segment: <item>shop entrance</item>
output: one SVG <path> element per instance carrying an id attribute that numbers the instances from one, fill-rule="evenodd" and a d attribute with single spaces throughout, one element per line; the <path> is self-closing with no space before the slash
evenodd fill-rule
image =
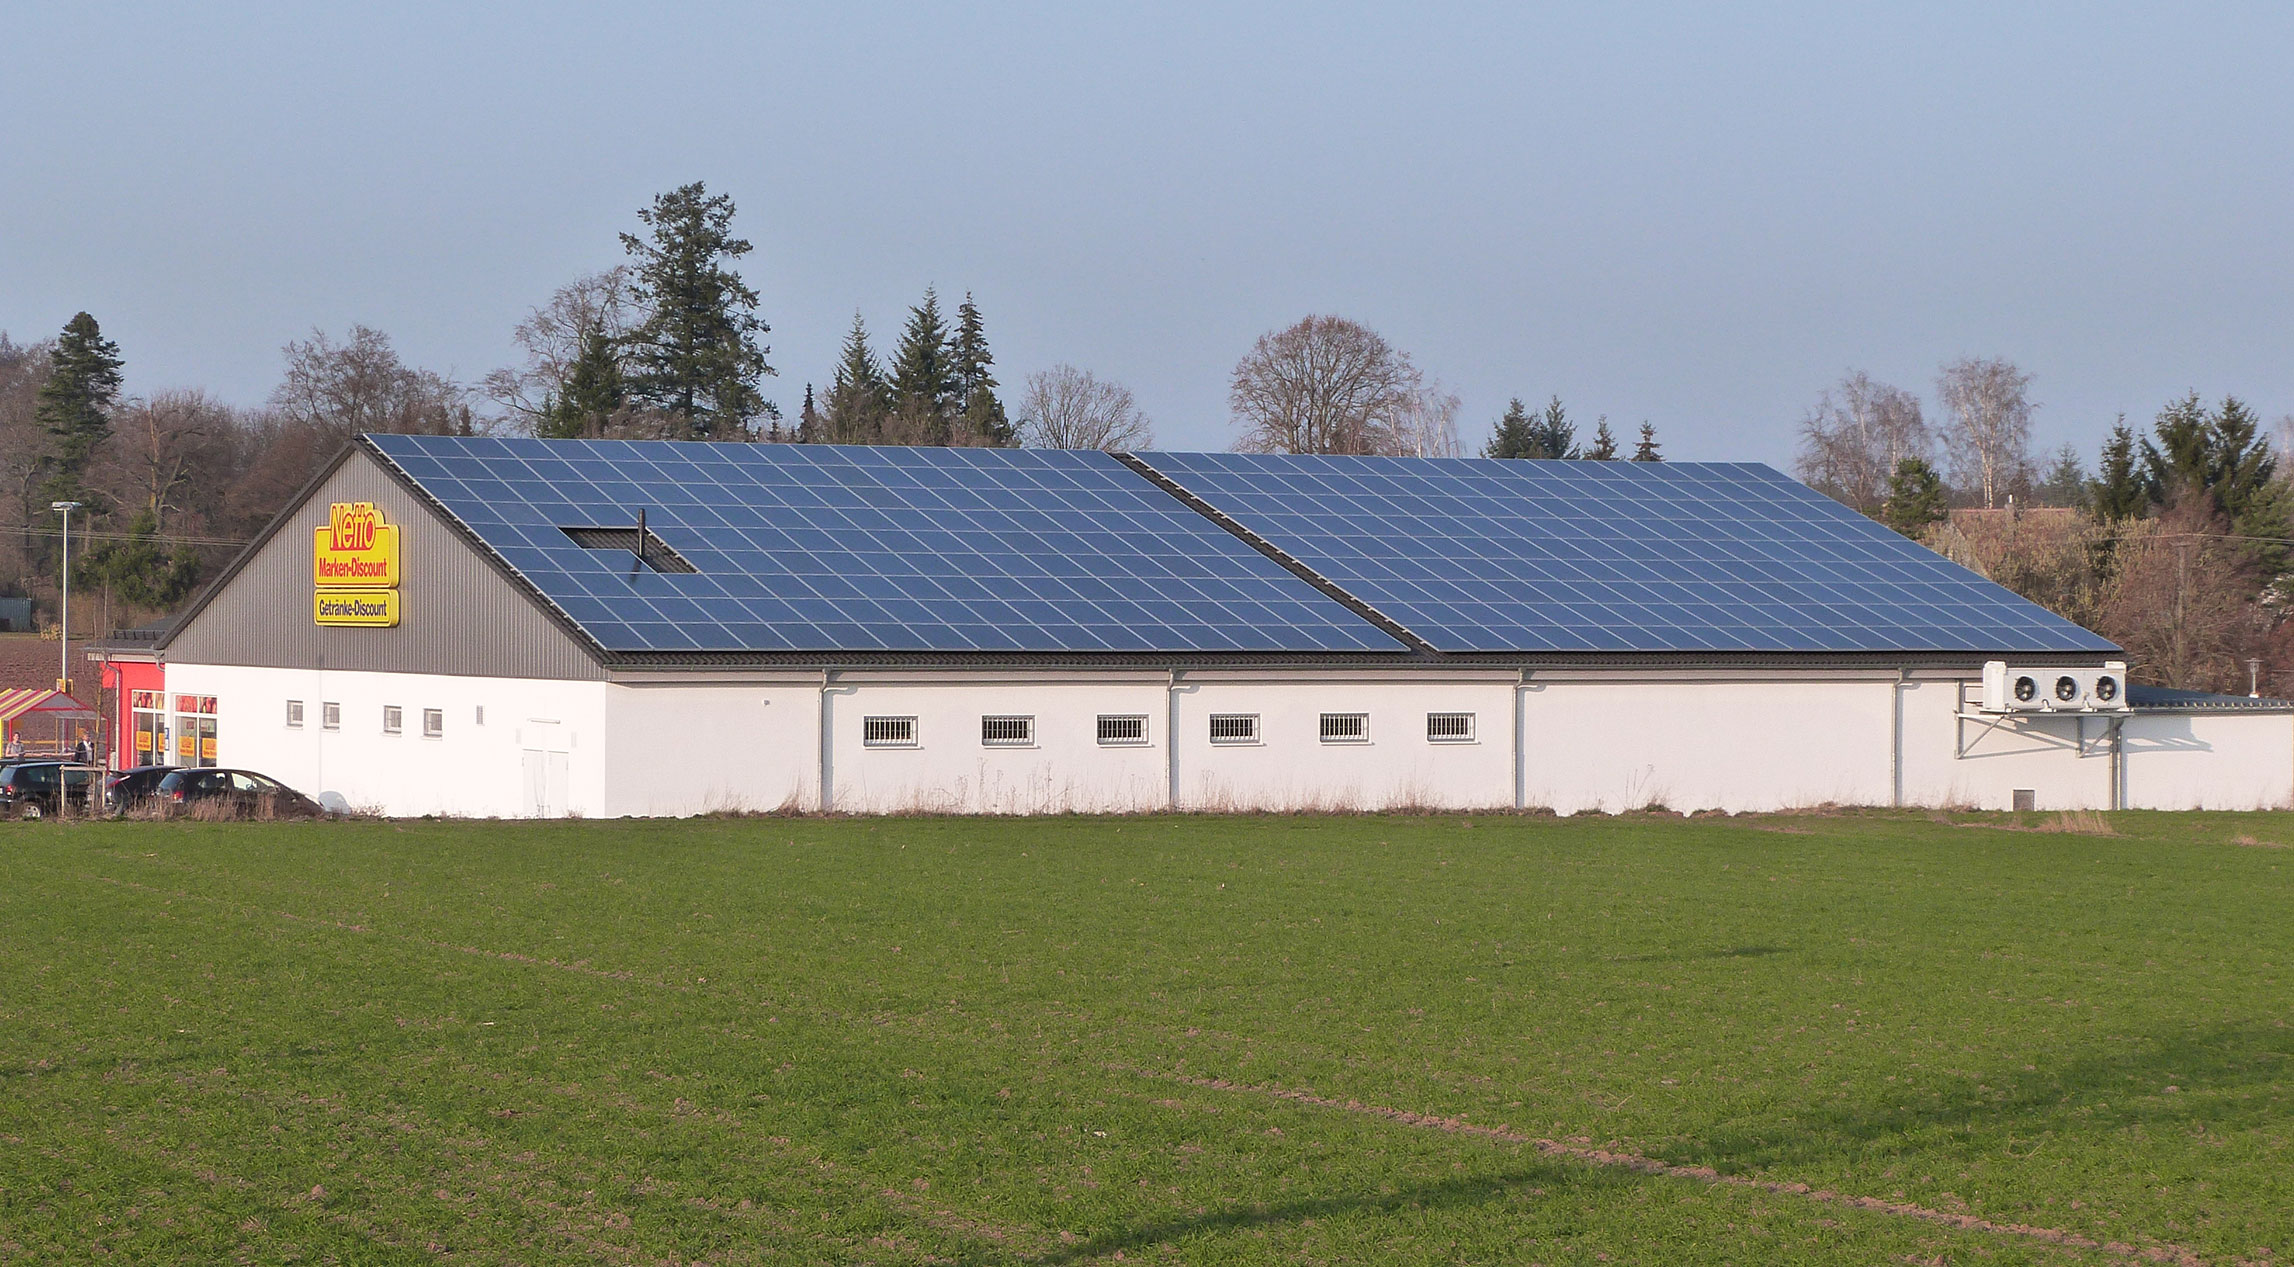
<path id="1" fill-rule="evenodd" d="M 131 760 L 124 764 L 141 766 L 173 764 L 164 692 L 155 690 L 135 690 L 130 693 L 133 726 Z"/>
<path id="2" fill-rule="evenodd" d="M 218 763 L 217 701 L 215 696 L 175 695 L 175 764 L 190 767 L 215 767 Z"/>

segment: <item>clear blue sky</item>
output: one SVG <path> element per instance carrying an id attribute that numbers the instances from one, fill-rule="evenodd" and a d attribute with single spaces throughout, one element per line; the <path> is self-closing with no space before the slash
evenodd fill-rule
<path id="1" fill-rule="evenodd" d="M 2294 6 L 1782 5 L 1000 7 L 979 15 L 948 6 L 307 6 L 9 6 L 0 28 L 0 327 L 19 339 L 49 335 L 83 307 L 123 344 L 132 391 L 194 385 L 251 405 L 270 391 L 285 340 L 362 321 L 387 331 L 410 361 L 472 380 L 512 358 L 511 327 L 558 284 L 621 258 L 615 238 L 653 194 L 695 178 L 736 197 L 780 377 L 771 392 L 792 415 L 807 380 L 822 382 L 854 308 L 888 336 L 926 284 L 979 297 L 1008 388 L 1031 369 L 1067 360 L 1133 385 L 1168 448 L 1226 447 L 1225 376 L 1256 334 L 1317 311 L 1373 325 L 1464 396 L 1467 438 L 1477 441 L 1509 395 L 1559 395 L 1588 420 L 1655 421 L 1673 456 L 1787 461 L 1796 423 L 1820 389 L 1854 366 L 1932 398 L 1935 366 L 1962 353 L 2008 356 L 2036 375 L 2038 439 L 2092 448 L 2118 411 L 2144 419 L 2183 389 L 2243 395 L 2274 420 L 2294 402 Z"/>

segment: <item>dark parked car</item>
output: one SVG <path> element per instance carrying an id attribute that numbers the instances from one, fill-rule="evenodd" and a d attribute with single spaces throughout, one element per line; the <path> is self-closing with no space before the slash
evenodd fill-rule
<path id="1" fill-rule="evenodd" d="M 147 806 L 157 794 L 160 782 L 178 767 L 163 765 L 137 767 L 114 773 L 106 780 L 106 797 L 114 811 L 130 811 Z"/>
<path id="2" fill-rule="evenodd" d="M 274 779 L 252 771 L 214 768 L 185 768 L 172 771 L 158 782 L 153 799 L 167 812 L 190 812 L 197 808 L 203 812 L 247 818 L 324 816 L 325 810 L 319 804 Z"/>
<path id="3" fill-rule="evenodd" d="M 71 762 L 49 760 L 45 761 L 23 761 L 0 767 L 0 817 L 36 818 L 59 813 L 67 804 L 72 812 L 85 813 L 88 808 L 90 791 L 101 777 L 101 771 L 92 766 Z"/>

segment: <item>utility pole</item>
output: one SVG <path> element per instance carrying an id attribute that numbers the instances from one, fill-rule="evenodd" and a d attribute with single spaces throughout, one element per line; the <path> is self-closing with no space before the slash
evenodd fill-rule
<path id="1" fill-rule="evenodd" d="M 51 509 L 62 512 L 62 542 L 60 556 L 61 587 L 60 614 L 61 631 L 57 690 L 66 695 L 70 694 L 69 599 L 69 520 L 72 510 L 80 508 L 82 503 L 74 501 L 56 501 L 51 503 Z M 65 723 L 59 715 L 58 724 L 58 751 L 62 754 Z"/>

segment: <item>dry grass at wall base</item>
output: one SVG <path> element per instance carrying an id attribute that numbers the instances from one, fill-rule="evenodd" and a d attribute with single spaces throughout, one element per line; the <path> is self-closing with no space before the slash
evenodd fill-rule
<path id="1" fill-rule="evenodd" d="M 87 822 L 0 825 L 0 1260 L 850 1263 L 1395 1263 L 2278 1262 L 2294 1251 L 2292 931 L 2293 815 L 2122 814 L 2076 819 L 1837 810 L 1739 817 L 1462 815 L 733 818 L 673 821 Z"/>

